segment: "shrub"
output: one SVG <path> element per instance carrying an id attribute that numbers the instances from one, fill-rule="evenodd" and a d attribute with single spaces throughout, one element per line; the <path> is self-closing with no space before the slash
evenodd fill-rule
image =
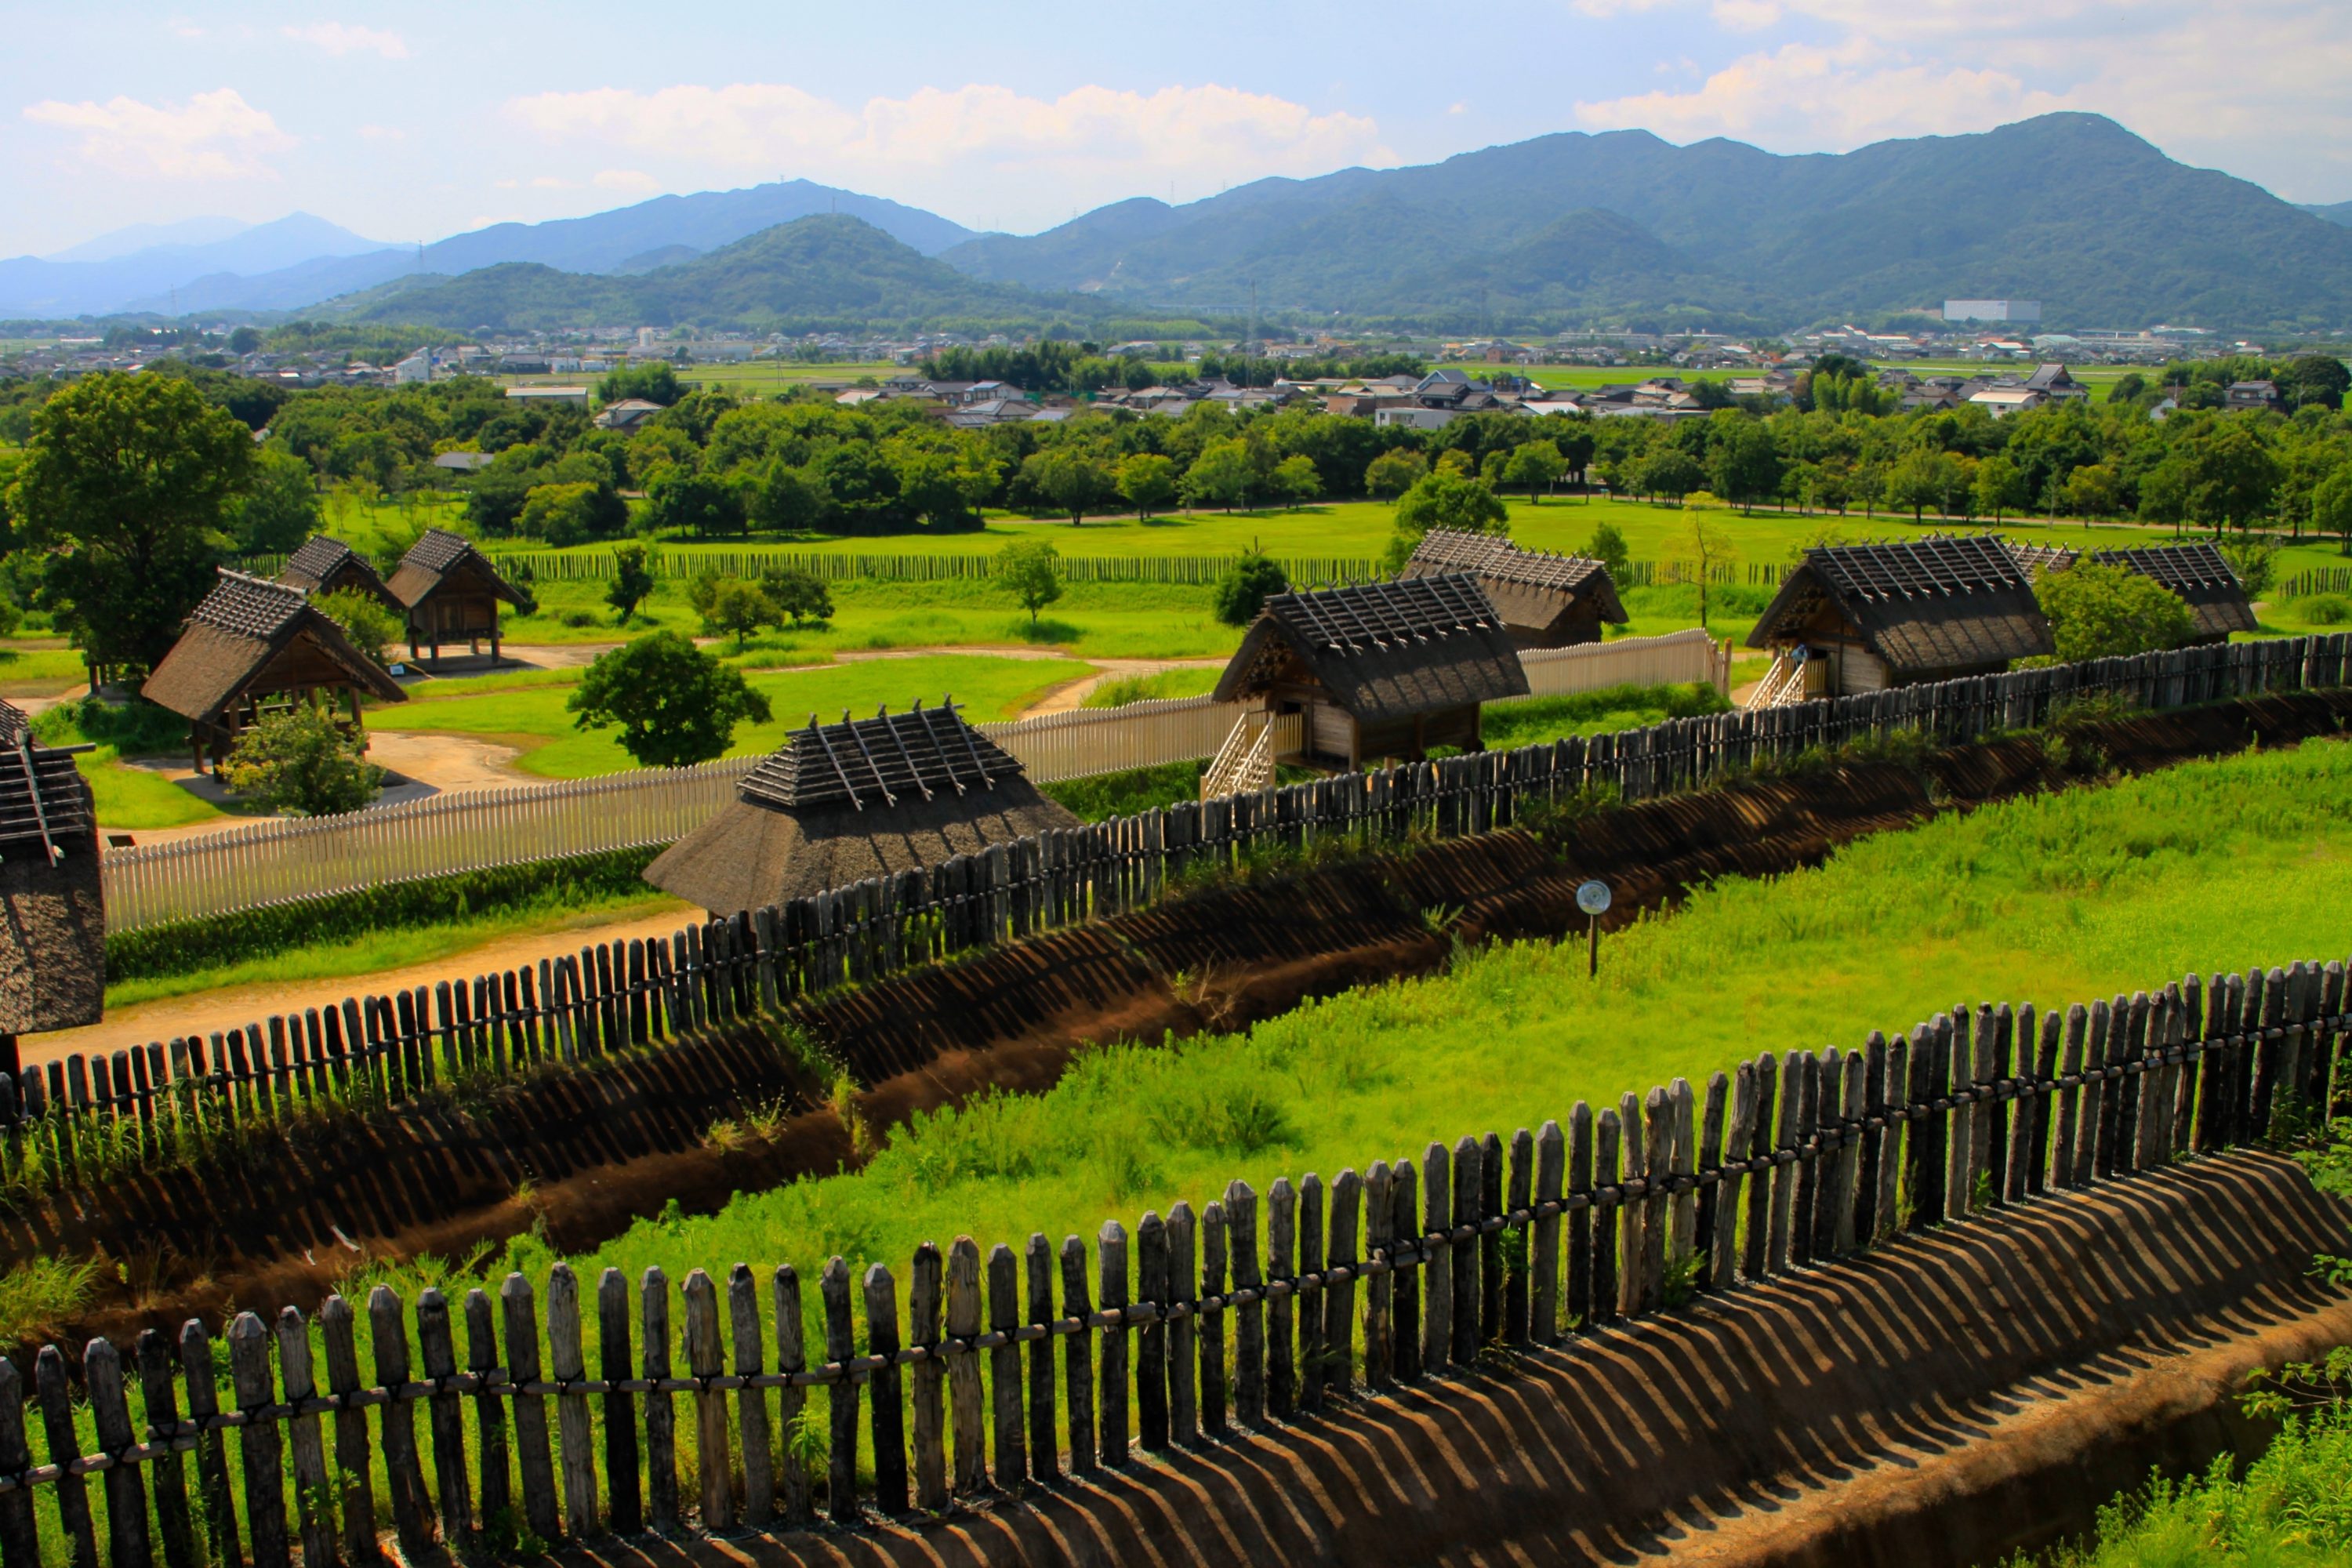
<path id="1" fill-rule="evenodd" d="M 268 810 L 310 816 L 338 815 L 358 810 L 374 798 L 383 778 L 383 770 L 364 761 L 365 739 L 342 729 L 330 714 L 299 703 L 289 710 L 266 715 L 241 733 L 221 770 L 222 781 L 233 791 Z"/>
<path id="2" fill-rule="evenodd" d="M 404 636 L 404 623 L 375 596 L 358 589 L 342 589 L 319 596 L 313 602 L 316 607 L 339 625 L 357 649 L 377 665 L 387 664 L 392 650 Z"/>
<path id="3" fill-rule="evenodd" d="M 1228 626 L 1245 626 L 1255 619 L 1266 597 L 1289 592 L 1290 584 L 1279 563 L 1255 549 L 1240 557 L 1223 574 L 1214 588 L 1213 609 L 1218 619 Z"/>
<path id="4" fill-rule="evenodd" d="M 2183 645 L 2193 632 L 2193 623 L 2186 603 L 2154 580 L 2121 567 L 2083 562 L 2063 572 L 2044 573 L 2035 584 L 2036 597 L 2051 624 L 2057 661 L 2071 662 L 2168 649 Z"/>
<path id="5" fill-rule="evenodd" d="M 88 742 L 113 747 L 122 756 L 162 754 L 180 751 L 188 743 L 187 720 L 142 698 L 118 703 L 89 697 L 58 702 L 34 718 L 35 733 L 53 745 Z"/>
<path id="6" fill-rule="evenodd" d="M 2325 594 L 2308 597 L 2297 602 L 2294 607 L 2295 615 L 2307 624 L 2324 626 L 2338 626 L 2352 620 L 2352 599 L 2338 594 Z"/>

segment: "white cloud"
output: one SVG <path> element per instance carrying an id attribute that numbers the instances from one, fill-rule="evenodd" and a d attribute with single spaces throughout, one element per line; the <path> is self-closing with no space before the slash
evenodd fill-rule
<path id="1" fill-rule="evenodd" d="M 593 184 L 599 188 L 630 192 L 648 192 L 659 189 L 659 182 L 652 175 L 643 171 L 632 169 L 605 169 L 598 172 L 593 178 Z"/>
<path id="2" fill-rule="evenodd" d="M 1577 15 L 1597 19 L 1607 19 L 1622 15 L 1644 13 L 1675 4 L 1676 0 L 1570 0 L 1569 8 Z"/>
<path id="3" fill-rule="evenodd" d="M 294 146 L 295 139 L 279 130 L 270 113 L 249 105 L 234 88 L 193 95 L 184 104 L 150 103 L 120 95 L 105 102 L 44 100 L 23 110 L 26 120 L 79 134 L 76 153 L 86 162 L 126 176 L 174 179 L 226 180 L 277 177 L 264 158 Z"/>
<path id="4" fill-rule="evenodd" d="M 406 140 L 407 133 L 404 129 L 378 124 L 367 124 L 358 127 L 357 133 L 362 140 L 373 142 L 396 142 Z"/>
<path id="5" fill-rule="evenodd" d="M 395 32 L 335 22 L 326 22 L 299 26 L 288 26 L 280 29 L 285 37 L 312 45 L 338 58 L 358 51 L 373 52 L 387 59 L 407 58 L 409 51 L 404 40 Z"/>
<path id="6" fill-rule="evenodd" d="M 167 24 L 168 30 L 180 38 L 189 40 L 198 39 L 205 36 L 205 31 L 201 26 L 184 18 L 176 18 Z"/>
<path id="7" fill-rule="evenodd" d="M 740 83 L 722 86 L 678 85 L 646 93 L 621 88 L 545 93 L 509 101 L 508 116 L 555 145 L 587 143 L 619 148 L 668 163 L 673 176 L 694 179 L 724 170 L 887 184 L 892 195 L 963 205 L 971 201 L 972 180 L 1017 173 L 1040 220 L 1066 216 L 1071 204 L 1117 199 L 1176 177 L 1190 184 L 1238 183 L 1272 174 L 1313 175 L 1353 163 L 1395 163 L 1372 119 L 1214 85 L 1168 88 L 1148 94 L 1087 85 L 1048 100 L 990 85 L 920 89 L 902 99 L 876 98 L 852 108 L 786 84 Z"/>
<path id="8" fill-rule="evenodd" d="M 1775 0 L 1713 0 L 1710 15 L 1717 23 L 1728 30 L 1738 32 L 1756 32 L 1773 26 L 1782 19 L 1782 8 Z"/>

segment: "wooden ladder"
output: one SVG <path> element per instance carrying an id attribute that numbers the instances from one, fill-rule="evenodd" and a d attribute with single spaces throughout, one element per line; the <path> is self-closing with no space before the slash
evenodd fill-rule
<path id="1" fill-rule="evenodd" d="M 1276 779 L 1273 745 L 1275 727 L 1269 713 L 1244 712 L 1236 722 L 1202 778 L 1201 797 L 1202 801 L 1270 787 Z"/>

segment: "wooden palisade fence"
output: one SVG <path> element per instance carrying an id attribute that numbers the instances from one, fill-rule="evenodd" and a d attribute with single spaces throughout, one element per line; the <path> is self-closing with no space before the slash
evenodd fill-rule
<path id="1" fill-rule="evenodd" d="M 1237 1179 L 1211 1199 L 1055 1241 L 918 1247 L 904 1272 L 831 1257 L 808 1281 L 792 1265 L 627 1279 L 608 1268 L 593 1287 L 559 1263 L 541 1285 L 512 1273 L 490 1294 L 330 1297 L 312 1325 L 294 1308 L 227 1323 L 226 1369 L 203 1322 L 143 1334 L 131 1358 L 100 1338 L 82 1356 L 93 1442 L 82 1436 L 60 1351 L 40 1350 L 29 1382 L 46 1453 L 34 1462 L 22 1368 L 0 1361 L 0 1563 L 100 1559 L 88 1488 L 100 1485 L 112 1568 L 249 1561 L 257 1568 L 373 1562 L 388 1529 L 412 1561 L 437 1542 L 468 1555 L 522 1521 L 542 1543 L 691 1526 L 717 1532 L 929 1512 L 1094 1473 L 1454 1373 L 1502 1348 L 1550 1347 L 1705 1292 L 1726 1292 L 1866 1251 L 1917 1231 L 2254 1142 L 2345 1089 L 2345 965 L 2339 960 L 2214 975 L 2042 1013 L 2029 1005 L 1962 1007 L 1856 1049 L 1766 1053 L 1696 1089 L 1685 1079 L 1501 1136 L 1492 1131 L 1258 1192 Z"/>
<path id="2" fill-rule="evenodd" d="M 320 818 L 268 821 L 160 844 L 107 851 L 102 865 L 109 926 L 121 931 L 431 877 L 676 842 L 732 801 L 738 783 L 761 759 L 744 756 L 673 769 L 639 768 L 588 779 L 444 794 L 427 799 Z M 1199 695 L 980 725 L 1040 784 L 1215 756 L 1240 708 Z M 1526 654 L 1531 698 L 1610 686 L 1710 680 L 1722 687 L 1727 665 L 1703 628 Z"/>
<path id="3" fill-rule="evenodd" d="M 1416 834 L 1456 837 L 1510 827 L 1523 806 L 1603 790 L 1628 803 L 1656 798 L 1804 752 L 1911 731 L 1948 744 L 2042 724 L 2061 704 L 2101 695 L 2157 710 L 2260 693 L 2343 687 L 2352 676 L 2352 634 L 2201 647 L 1668 721 L 1654 726 L 1337 777 L 1171 807 L 1022 839 L 971 856 L 679 930 L 669 939 L 592 944 L 574 957 L 261 1020 L 225 1020 L 221 1028 L 101 1056 L 70 1056 L 14 1083 L 0 1074 L 0 1159 L 63 1177 L 142 1161 L 254 1121 L 289 1118 L 318 1106 L 395 1102 L 446 1077 L 526 1072 L 648 1045 L 845 984 L 864 984 L 963 952 L 1144 908 L 1193 877 L 1254 854 L 1339 837 L 1375 847 Z"/>

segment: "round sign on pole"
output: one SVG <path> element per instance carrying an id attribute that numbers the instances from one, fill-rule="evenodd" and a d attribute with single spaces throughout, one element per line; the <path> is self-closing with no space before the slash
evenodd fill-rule
<path id="1" fill-rule="evenodd" d="M 1612 900 L 1611 890 L 1605 882 L 1592 879 L 1580 885 L 1575 895 L 1577 905 L 1581 911 L 1593 916 L 1609 911 Z"/>

